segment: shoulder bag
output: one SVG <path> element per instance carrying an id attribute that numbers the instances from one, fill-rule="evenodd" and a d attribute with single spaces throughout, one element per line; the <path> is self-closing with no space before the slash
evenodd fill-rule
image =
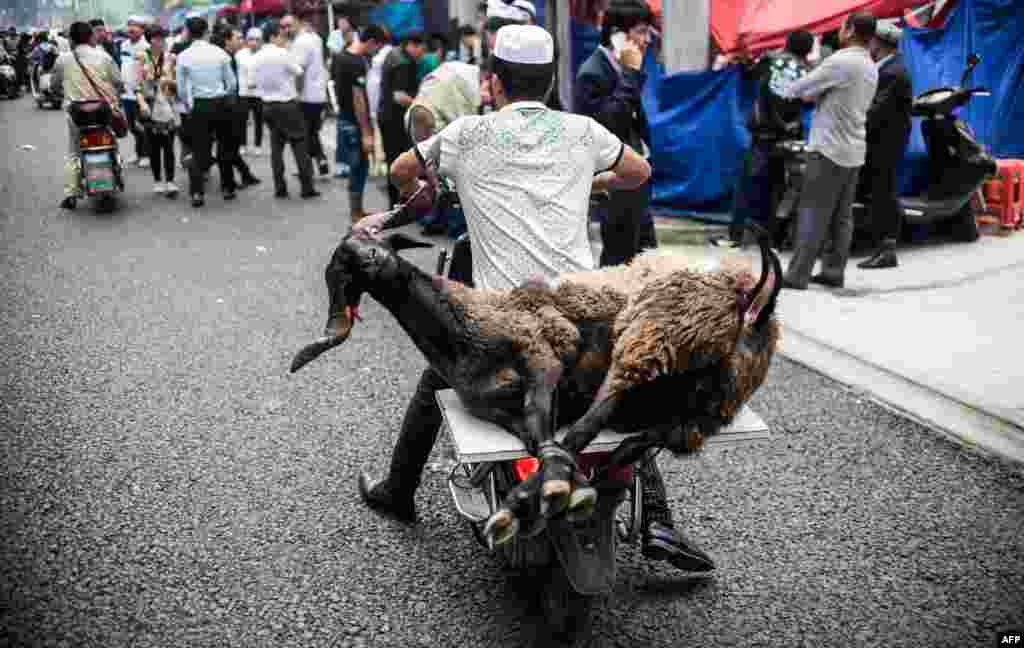
<path id="1" fill-rule="evenodd" d="M 119 138 L 123 138 L 127 136 L 128 132 L 128 120 L 120 107 L 114 99 L 104 96 L 86 67 L 81 62 L 76 51 L 72 51 L 74 58 L 98 96 L 105 100 L 110 106 L 112 115 L 111 120 L 111 126 L 115 134 Z"/>

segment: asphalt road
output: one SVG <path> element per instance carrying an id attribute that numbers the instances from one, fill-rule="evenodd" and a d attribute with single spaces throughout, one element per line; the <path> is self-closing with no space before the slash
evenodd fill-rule
<path id="1" fill-rule="evenodd" d="M 0 270 L 2 401 L 0 408 L 0 596 L 4 644 L 18 646 L 514 646 L 540 643 L 535 609 L 525 602 L 533 584 L 505 572 L 477 545 L 451 507 L 441 471 L 429 472 L 417 501 L 424 521 L 414 530 L 383 520 L 357 503 L 354 477 L 361 468 L 383 469 L 423 360 L 394 320 L 375 303 L 367 303 L 351 341 L 293 376 L 286 372 L 294 351 L 318 334 L 325 318 L 324 264 L 348 224 L 344 182 L 323 181 L 324 198 L 311 202 L 274 200 L 266 157 L 253 162 L 264 183 L 226 204 L 213 191 L 203 211 L 151 195 L 149 171 L 132 169 L 120 210 L 110 215 L 57 209 L 66 132 L 61 112 L 39 111 L 26 99 L 0 103 Z M 632 547 L 622 551 L 616 592 L 600 601 L 587 646 L 991 646 L 998 628 L 1024 626 L 1024 471 L 960 448 L 805 369 L 779 358 L 752 405 L 773 425 L 774 440 L 663 462 L 678 520 L 717 560 L 720 569 L 708 580 L 645 561 Z M 433 264 L 435 250 L 413 250 L 407 256 L 426 268 Z M 382 207 L 383 197 L 373 192 L 369 205 Z"/>

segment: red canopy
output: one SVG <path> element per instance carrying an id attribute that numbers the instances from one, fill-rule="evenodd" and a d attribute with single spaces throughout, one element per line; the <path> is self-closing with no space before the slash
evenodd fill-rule
<path id="1" fill-rule="evenodd" d="M 745 51 L 756 54 L 766 50 L 782 47 L 788 34 L 799 28 L 819 34 L 837 29 L 848 14 L 854 11 L 867 11 L 879 18 L 900 17 L 906 9 L 923 4 L 923 0 L 816 0 L 812 2 L 795 2 L 791 0 L 711 0 L 711 34 L 719 48 L 726 54 L 741 51 Z"/>

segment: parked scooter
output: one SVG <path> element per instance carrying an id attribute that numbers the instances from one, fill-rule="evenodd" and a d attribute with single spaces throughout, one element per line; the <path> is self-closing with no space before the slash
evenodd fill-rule
<path id="1" fill-rule="evenodd" d="M 962 120 L 952 115 L 955 110 L 965 105 L 975 96 L 988 96 L 992 94 L 985 88 L 964 88 L 973 69 L 981 60 L 977 54 L 971 54 L 959 86 L 932 89 L 916 97 L 912 105 L 912 115 L 924 118 L 921 127 L 927 150 L 928 181 L 925 195 L 900 198 L 904 214 L 904 231 L 913 226 L 947 226 L 956 240 L 970 242 L 977 240 L 979 235 L 972 198 L 979 193 L 985 178 L 997 172 L 996 162 L 977 141 L 972 129 Z M 779 249 L 792 241 L 796 222 L 796 213 L 806 165 L 806 144 L 801 141 L 784 141 L 779 143 L 786 160 L 786 185 L 785 192 L 776 212 L 778 226 L 774 236 Z M 854 202 L 853 209 L 856 230 L 868 230 L 868 211 L 862 202 Z"/>
<path id="2" fill-rule="evenodd" d="M 924 118 L 921 127 L 927 150 L 928 180 L 925 195 L 902 198 L 901 202 L 905 216 L 905 226 L 947 224 L 955 240 L 970 242 L 978 240 L 979 234 L 972 197 L 979 192 L 985 178 L 997 172 L 997 166 L 994 160 L 977 141 L 971 127 L 953 114 L 955 110 L 965 105 L 975 96 L 990 96 L 990 92 L 983 88 L 965 88 L 966 84 L 974 68 L 981 60 L 977 54 L 971 54 L 967 60 L 967 65 L 958 86 L 932 89 L 916 97 L 912 105 L 912 115 Z M 861 203 L 855 203 L 854 212 L 859 221 L 866 220 L 866 210 Z"/>
<path id="3" fill-rule="evenodd" d="M 72 102 L 69 112 L 73 121 L 79 127 L 79 156 L 81 191 L 82 195 L 89 197 L 98 211 L 111 211 L 116 205 L 117 194 L 124 191 L 123 173 L 116 136 L 111 127 L 112 113 L 110 106 L 107 102 L 99 100 Z"/>
<path id="4" fill-rule="evenodd" d="M 32 65 L 29 76 L 31 90 L 38 108 L 43 108 L 48 104 L 55 109 L 61 108 L 63 101 L 63 88 L 58 84 L 52 84 L 53 72 L 58 55 L 56 49 L 54 48 L 43 55 L 43 62 L 39 65 Z"/>
<path id="5" fill-rule="evenodd" d="M 14 58 L 6 52 L 2 45 L 0 45 L 0 96 L 10 99 L 16 99 L 21 97 L 22 90 L 18 82 L 17 73 L 14 66 Z"/>

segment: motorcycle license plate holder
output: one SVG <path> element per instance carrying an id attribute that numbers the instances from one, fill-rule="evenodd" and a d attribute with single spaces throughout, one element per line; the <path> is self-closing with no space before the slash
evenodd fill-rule
<path id="1" fill-rule="evenodd" d="M 109 152 L 102 153 L 83 153 L 83 175 L 85 182 L 86 193 L 91 194 L 111 192 L 116 189 L 116 180 L 113 161 Z"/>
<path id="2" fill-rule="evenodd" d="M 436 398 L 460 463 L 474 463 L 510 461 L 530 456 L 521 440 L 497 424 L 474 417 L 465 407 L 453 389 L 436 391 Z M 716 435 L 705 439 L 706 447 L 760 440 L 770 438 L 770 429 L 761 417 L 746 405 L 735 418 L 732 424 Z M 603 430 L 582 453 L 611 452 L 624 440 L 639 433 L 624 434 Z"/>

